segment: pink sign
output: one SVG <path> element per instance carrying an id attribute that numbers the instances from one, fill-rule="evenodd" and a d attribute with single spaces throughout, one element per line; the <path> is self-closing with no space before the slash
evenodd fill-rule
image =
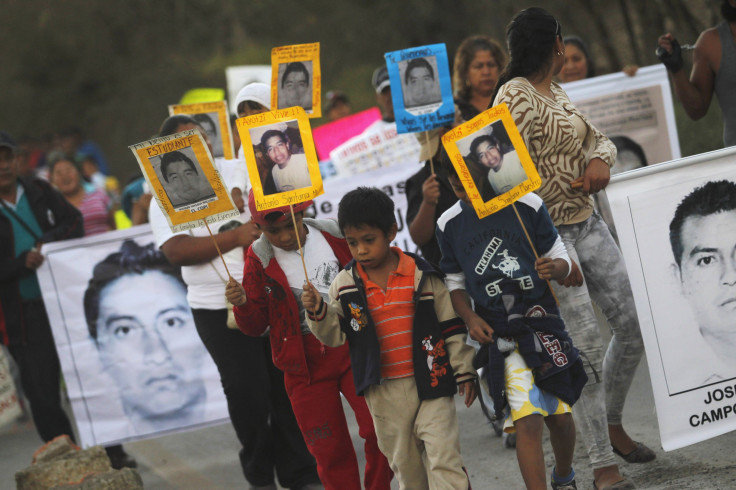
<path id="1" fill-rule="evenodd" d="M 361 133 L 371 124 L 380 118 L 380 112 L 378 108 L 374 107 L 348 116 L 333 122 L 322 125 L 312 130 L 313 137 L 319 160 L 327 160 L 331 151 L 338 146 L 352 137 Z"/>

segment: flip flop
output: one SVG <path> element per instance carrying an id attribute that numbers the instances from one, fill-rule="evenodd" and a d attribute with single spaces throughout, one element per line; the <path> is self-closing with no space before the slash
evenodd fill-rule
<path id="1" fill-rule="evenodd" d="M 595 481 L 593 483 L 593 488 L 596 490 L 635 490 L 636 486 L 629 480 L 624 478 L 624 479 L 605 487 L 598 487 Z"/>
<path id="2" fill-rule="evenodd" d="M 636 445 L 636 448 L 628 454 L 624 454 L 612 445 L 613 452 L 624 459 L 627 463 L 645 463 L 653 461 L 656 457 L 656 454 L 650 448 L 639 442 L 634 441 Z"/>

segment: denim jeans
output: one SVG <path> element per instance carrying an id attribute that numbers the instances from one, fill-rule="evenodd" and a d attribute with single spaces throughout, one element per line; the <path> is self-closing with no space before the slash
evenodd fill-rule
<path id="1" fill-rule="evenodd" d="M 607 225 L 596 211 L 592 216 L 581 223 L 558 226 L 558 231 L 571 258 L 580 266 L 585 281 L 581 287 L 566 288 L 553 281 L 553 288 L 559 300 L 561 313 L 575 345 L 587 358 L 583 358 L 589 380 L 580 398 L 573 408 L 575 423 L 580 431 L 594 469 L 616 464 L 611 448 L 607 425 L 621 425 L 624 403 L 644 349 L 631 288 L 622 255 L 611 235 Z M 599 326 L 593 309 L 592 301 L 600 308 L 611 326 L 612 337 L 604 356 Z"/>

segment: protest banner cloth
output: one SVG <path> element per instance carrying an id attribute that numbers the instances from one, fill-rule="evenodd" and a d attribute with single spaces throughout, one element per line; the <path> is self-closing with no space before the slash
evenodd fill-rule
<path id="1" fill-rule="evenodd" d="M 171 265 L 157 248 L 149 224 L 136 227 L 44 245 L 45 261 L 37 272 L 81 445 L 85 447 L 137 440 L 219 424 L 228 421 L 227 407 L 218 371 L 197 334 L 186 297 L 187 290 L 179 275 L 179 268 Z"/>
<path id="2" fill-rule="evenodd" d="M 261 210 L 290 205 L 313 199 L 324 191 L 308 117 L 302 108 L 297 106 L 237 119 L 236 123 L 241 139 L 243 150 L 257 209 Z"/>
<path id="3" fill-rule="evenodd" d="M 442 43 L 389 52 L 384 55 L 391 85 L 391 93 L 398 133 L 410 133 L 426 131 L 445 125 L 453 124 L 454 118 L 454 104 L 452 93 L 451 78 L 445 44 Z"/>
<path id="4" fill-rule="evenodd" d="M 620 72 L 563 84 L 564 89 L 571 100 L 593 125 L 611 139 L 617 147 L 619 157 L 611 172 L 618 173 L 617 165 L 623 165 L 622 171 L 677 159 L 681 156 L 670 85 L 665 65 L 658 65 L 640 68 L 633 77 Z"/>
<path id="5" fill-rule="evenodd" d="M 663 449 L 669 451 L 736 430 L 736 318 L 736 169 L 734 165 L 736 149 L 732 147 L 645 168 L 612 177 L 607 192 L 632 288 L 645 347 Z"/>
<path id="6" fill-rule="evenodd" d="M 419 162 L 421 147 L 415 136 L 409 133 L 397 134 L 396 124 L 378 120 L 371 125 L 362 133 L 348 140 L 330 152 L 330 158 L 338 177 L 345 177 L 371 171 L 390 166 L 409 166 L 416 170 L 415 166 Z"/>
<path id="7" fill-rule="evenodd" d="M 273 48 L 271 52 L 272 69 L 271 80 L 271 109 L 285 109 L 297 106 L 303 108 L 310 118 L 318 118 L 322 116 L 321 109 L 321 74 L 319 53 L 320 49 L 319 43 L 292 45 Z"/>
<path id="8" fill-rule="evenodd" d="M 0 428 L 12 422 L 19 417 L 22 413 L 16 390 L 11 373 L 9 363 L 4 348 L 0 348 Z"/>
<path id="9" fill-rule="evenodd" d="M 313 129 L 313 137 L 318 157 L 320 161 L 330 159 L 330 152 L 351 138 L 360 134 L 376 121 L 381 118 L 379 108 L 373 107 L 372 108 L 353 114 L 344 117 L 338 120 L 327 123 Z"/>
<path id="10" fill-rule="evenodd" d="M 229 160 L 234 158 L 233 141 L 227 105 L 227 101 L 222 100 L 215 102 L 205 102 L 193 104 L 184 104 L 168 105 L 169 115 L 183 114 L 191 116 L 207 133 L 212 147 L 213 158 L 224 158 Z"/>
<path id="11" fill-rule="evenodd" d="M 238 66 L 230 66 L 226 67 L 225 71 L 227 87 L 227 98 L 230 102 L 230 113 L 237 114 L 236 99 L 239 92 L 243 87 L 251 83 L 259 82 L 271 86 L 271 65 L 240 65 Z"/>
<path id="12" fill-rule="evenodd" d="M 209 227 L 209 223 L 238 218 L 240 214 L 215 167 L 209 149 L 197 128 L 129 146 L 136 158 L 155 200 L 166 217 L 173 232 L 184 231 L 205 225 L 229 276 L 231 276 L 218 245 Z"/>

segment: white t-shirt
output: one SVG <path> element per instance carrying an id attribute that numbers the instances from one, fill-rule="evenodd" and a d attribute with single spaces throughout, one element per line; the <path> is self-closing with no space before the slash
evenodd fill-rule
<path id="1" fill-rule="evenodd" d="M 188 287 L 187 299 L 191 308 L 213 310 L 224 309 L 228 306 L 224 293 L 228 275 L 218 255 L 211 261 L 196 265 L 182 266 L 182 276 Z M 173 233 L 164 214 L 156 203 L 152 202 L 149 208 L 149 221 L 157 244 L 159 248 L 172 237 L 180 235 L 191 235 L 195 237 L 210 236 L 205 226 L 184 232 Z M 241 189 L 247 196 L 247 169 L 240 161 L 217 158 L 215 164 L 221 176 L 229 191 L 236 187 Z M 222 255 L 231 274 L 237 281 L 241 282 L 243 277 L 244 261 L 244 248 L 238 247 Z M 250 219 L 250 214 L 246 206 L 245 213 L 241 213 L 239 221 L 244 223 Z M 220 222 L 209 227 L 215 234 L 226 222 Z"/>
<path id="2" fill-rule="evenodd" d="M 324 301 L 328 301 L 328 294 L 330 285 L 340 270 L 340 264 L 331 247 L 320 231 L 307 225 L 308 233 L 302 249 L 310 282 L 315 286 L 322 296 Z M 303 333 L 311 333 L 306 324 L 305 312 L 301 300 L 305 279 L 304 270 L 299 251 L 287 251 L 273 246 L 274 257 L 285 274 L 290 288 L 299 306 L 299 316 Z"/>
<path id="3" fill-rule="evenodd" d="M 306 157 L 304 154 L 292 154 L 287 165 L 283 169 L 276 165 L 273 167 L 272 172 L 274 183 L 278 192 L 284 192 L 311 186 L 311 182 Z"/>

